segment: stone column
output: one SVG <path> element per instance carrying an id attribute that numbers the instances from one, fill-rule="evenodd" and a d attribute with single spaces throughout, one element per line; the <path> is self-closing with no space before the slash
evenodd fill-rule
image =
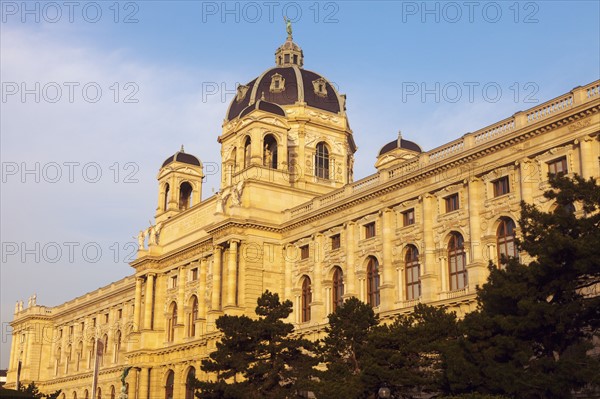
<path id="1" fill-rule="evenodd" d="M 146 290 L 144 312 L 144 323 L 143 328 L 147 330 L 152 328 L 152 318 L 154 287 L 154 282 L 155 274 L 150 272 L 147 276 L 146 285 Z"/>
<path id="2" fill-rule="evenodd" d="M 237 307 L 245 307 L 245 294 L 246 290 L 245 286 L 246 278 L 246 260 L 244 256 L 244 252 L 242 250 L 242 245 L 241 241 L 238 245 L 238 254 L 239 252 L 238 259 L 239 260 L 238 267 L 239 272 L 238 285 L 238 290 Z"/>
<path id="3" fill-rule="evenodd" d="M 206 280 L 208 263 L 207 258 L 202 258 L 199 265 L 199 274 L 198 297 L 198 319 L 205 319 L 206 317 L 207 302 L 206 299 Z"/>
<path id="4" fill-rule="evenodd" d="M 357 296 L 358 292 L 356 285 L 355 260 L 355 230 L 356 222 L 349 222 L 345 224 L 346 230 L 346 270 L 344 271 L 345 289 L 344 297 Z"/>
<path id="5" fill-rule="evenodd" d="M 128 379 L 127 383 L 129 384 L 128 395 L 128 399 L 139 399 L 139 390 L 138 386 L 139 374 L 139 370 L 133 369 L 132 369 L 130 373 L 128 375 Z"/>
<path id="6" fill-rule="evenodd" d="M 304 181 L 306 180 L 306 176 L 311 172 L 307 170 L 308 166 L 306 165 L 305 154 L 305 138 L 306 134 L 305 131 L 304 124 L 302 124 L 299 129 L 298 134 L 298 144 L 297 151 L 298 149 L 297 160 L 298 162 L 295 168 L 296 172 L 299 176 L 296 176 L 296 180 L 300 179 Z"/>
<path id="7" fill-rule="evenodd" d="M 484 284 L 487 278 L 487 265 L 484 258 L 484 252 L 485 248 L 481 238 L 482 234 L 481 230 L 480 217 L 481 207 L 484 197 L 483 182 L 477 178 L 472 178 L 468 184 L 468 200 L 469 222 L 469 228 L 470 242 L 471 246 L 469 263 L 467 264 L 468 276 L 468 285 L 472 288 L 478 285 L 480 286 Z"/>
<path id="8" fill-rule="evenodd" d="M 323 315 L 323 294 L 322 289 L 323 261 L 322 263 L 323 254 L 324 236 L 321 234 L 316 234 L 313 241 L 314 247 L 313 255 L 314 263 L 314 272 L 312 288 L 311 318 L 312 320 L 319 320 L 327 315 Z"/>
<path id="9" fill-rule="evenodd" d="M 135 298 L 134 304 L 133 327 L 133 331 L 138 332 L 140 329 L 140 318 L 142 290 L 143 279 L 140 277 L 136 277 Z"/>
<path id="10" fill-rule="evenodd" d="M 186 269 L 184 267 L 180 267 L 178 271 L 177 300 L 178 304 L 177 309 L 177 319 L 179 325 L 185 325 L 185 316 L 184 312 L 186 303 L 184 303 L 185 299 L 185 273 Z M 185 336 L 185 334 L 179 334 L 179 336 Z"/>
<path id="11" fill-rule="evenodd" d="M 380 286 L 381 298 L 381 310 L 391 309 L 394 305 L 393 252 L 394 222 L 394 211 L 386 207 L 381 213 L 382 231 L 382 235 L 381 235 L 383 254 L 383 261 L 382 282 Z"/>
<path id="12" fill-rule="evenodd" d="M 139 377 L 138 394 L 136 398 L 137 399 L 149 399 L 149 395 L 150 393 L 148 389 L 149 381 L 149 375 L 150 369 L 145 367 L 139 371 Z"/>
<path id="13" fill-rule="evenodd" d="M 211 307 L 212 311 L 220 311 L 222 302 L 221 297 L 221 291 L 222 257 L 222 247 L 218 245 L 215 245 L 213 251 L 213 268 L 212 272 L 213 276 L 212 283 L 212 296 Z"/>
<path id="14" fill-rule="evenodd" d="M 229 244 L 227 272 L 227 306 L 233 307 L 237 306 L 237 264 L 238 246 L 239 240 L 230 240 Z"/>
<path id="15" fill-rule="evenodd" d="M 423 247 L 420 252 L 421 274 L 421 297 L 423 302 L 430 302 L 438 298 L 436 295 L 439 290 L 439 272 L 436 267 L 437 265 L 436 250 L 434 241 L 433 222 L 436 216 L 435 207 L 436 198 L 432 195 L 426 194 L 421 198 L 422 202 L 422 212 L 423 234 L 424 238 L 423 243 Z"/>
<path id="16" fill-rule="evenodd" d="M 598 161 L 594 162 L 593 151 L 593 147 L 592 149 L 594 139 L 588 136 L 581 138 L 579 143 L 580 157 L 580 174 L 584 179 L 588 179 L 593 176 L 597 175 L 596 168 L 597 170 Z"/>
<path id="17" fill-rule="evenodd" d="M 283 258 L 285 267 L 284 274 L 284 300 L 293 300 L 292 293 L 293 286 L 292 275 L 292 271 L 294 264 L 294 259 L 292 258 L 291 251 L 294 251 L 293 254 L 297 253 L 296 249 L 293 245 L 289 244 L 285 244 L 283 248 Z"/>

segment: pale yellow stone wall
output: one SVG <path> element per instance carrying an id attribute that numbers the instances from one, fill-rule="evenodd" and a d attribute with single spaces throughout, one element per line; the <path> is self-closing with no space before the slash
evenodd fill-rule
<path id="1" fill-rule="evenodd" d="M 332 310 L 333 267 L 343 269 L 345 295 L 367 300 L 367 263 L 369 256 L 378 259 L 381 302 L 375 309 L 385 321 L 410 310 L 418 302 L 448 307 L 462 315 L 475 308 L 475 287 L 486 282 L 488 260 L 497 261 L 497 229 L 501 216 L 517 221 L 521 199 L 547 210 L 554 206 L 541 195 L 547 188 L 548 162 L 565 156 L 569 173 L 600 178 L 600 82 L 596 81 L 562 96 L 405 161 L 378 162 L 378 173 L 353 183 L 349 167 L 354 150 L 345 114 L 334 115 L 302 105 L 286 106 L 286 119 L 255 110 L 244 119 L 225 123 L 221 137 L 223 161 L 232 173 L 223 172 L 221 192 L 185 210 L 164 208 L 164 182 L 198 178 L 203 170 L 176 165 L 159 173 L 157 222 L 162 222 L 155 242 L 143 243 L 133 264 L 134 275 L 51 309 L 39 305 L 16 313 L 7 387 L 15 387 L 17 361 L 22 361 L 21 382 L 35 381 L 44 392 L 62 388 L 68 398 L 83 398 L 86 388 L 91 399 L 91 340 L 108 336 L 108 348 L 98 380 L 104 398 L 109 397 L 112 385 L 119 390 L 119 376 L 125 364 L 140 367 L 128 376 L 130 399 L 162 398 L 169 369 L 175 372 L 174 398 L 184 398 L 186 375 L 192 366 L 203 379 L 200 363 L 215 347 L 218 337 L 214 321 L 223 314 L 253 314 L 257 297 L 267 288 L 294 302 L 294 314 L 289 317 L 300 333 L 316 339 Z M 465 289 L 450 290 L 447 246 L 452 231 L 464 237 L 469 282 Z M 407 301 L 404 255 L 409 244 L 420 251 L 421 297 Z M 314 178 L 314 147 L 322 138 L 330 145 L 333 165 L 341 170 L 328 181 Z M 267 132 L 277 137 L 279 158 L 276 170 L 263 166 L 261 140 Z M 306 276 L 312 280 L 311 320 L 301 323 L 302 279 Z M 252 134 L 253 155 L 250 166 L 243 166 L 243 139 Z M 493 181 L 507 175 L 511 192 L 495 197 Z M 458 194 L 460 209 L 446 213 L 445 197 Z M 416 224 L 405 226 L 402 213 L 414 208 Z M 287 149 L 303 170 L 291 175 Z M 199 301 L 193 337 L 191 322 L 194 295 Z M 365 238 L 365 224 L 375 222 L 375 237 Z M 340 234 L 340 249 L 331 248 L 331 236 Z M 309 257 L 301 260 L 300 247 L 309 245 Z M 115 346 L 119 331 L 123 340 L 117 357 Z M 201 178 L 193 188 L 201 190 Z M 235 146 L 235 163 L 230 156 Z"/>

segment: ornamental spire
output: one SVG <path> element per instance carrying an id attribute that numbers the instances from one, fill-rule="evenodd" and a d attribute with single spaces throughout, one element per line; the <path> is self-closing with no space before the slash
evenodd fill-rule
<path id="1" fill-rule="evenodd" d="M 279 67 L 286 67 L 295 65 L 299 67 L 303 67 L 303 53 L 301 48 L 297 44 L 293 42 L 292 31 L 292 23 L 290 19 L 284 16 L 284 20 L 286 24 L 287 37 L 285 42 L 278 48 L 275 54 L 276 58 L 276 65 Z"/>
<path id="2" fill-rule="evenodd" d="M 292 40 L 292 29 L 291 20 L 285 16 L 284 15 L 284 20 L 286 24 L 286 29 L 288 37 L 288 39 Z"/>

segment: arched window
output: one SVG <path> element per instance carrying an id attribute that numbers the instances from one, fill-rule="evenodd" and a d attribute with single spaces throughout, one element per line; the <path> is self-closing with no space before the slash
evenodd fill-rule
<path id="1" fill-rule="evenodd" d="M 177 306 L 176 302 L 172 302 L 169 322 L 168 329 L 168 342 L 173 342 L 175 338 L 175 328 L 177 324 Z"/>
<path id="2" fill-rule="evenodd" d="M 370 306 L 375 307 L 380 305 L 380 284 L 379 267 L 378 260 L 373 257 L 369 257 L 367 267 L 367 302 Z"/>
<path id="3" fill-rule="evenodd" d="M 77 351 L 76 356 L 77 356 L 76 365 L 76 371 L 79 371 L 80 369 L 80 363 L 82 359 L 83 355 L 83 343 L 84 342 L 80 341 L 77 347 Z"/>
<path id="4" fill-rule="evenodd" d="M 164 203 L 164 205 L 163 209 L 166 211 L 168 207 L 170 186 L 167 182 L 165 185 Z"/>
<path id="5" fill-rule="evenodd" d="M 101 399 L 102 393 L 100 386 L 99 388 L 98 386 L 97 391 L 96 399 Z"/>
<path id="6" fill-rule="evenodd" d="M 195 372 L 195 368 L 191 366 L 187 374 L 186 381 L 185 399 L 195 399 L 194 392 Z"/>
<path id="7" fill-rule="evenodd" d="M 244 144 L 244 167 L 248 167 L 250 166 L 251 158 L 251 139 L 250 137 L 246 137 Z"/>
<path id="8" fill-rule="evenodd" d="M 93 337 L 90 341 L 90 345 L 89 343 L 90 348 L 88 356 L 88 369 L 92 368 L 95 356 L 95 345 L 96 343 L 94 338 Z"/>
<path id="9" fill-rule="evenodd" d="M 85 389 L 84 392 L 84 399 L 89 399 L 89 394 L 87 389 Z"/>
<path id="10" fill-rule="evenodd" d="M 166 381 L 165 388 L 165 399 L 173 399 L 174 387 L 174 372 L 171 370 L 169 370 Z"/>
<path id="11" fill-rule="evenodd" d="M 319 142 L 316 147 L 315 164 L 315 176 L 319 178 L 326 179 L 330 179 L 329 172 L 329 151 L 326 144 L 323 142 Z"/>
<path id="12" fill-rule="evenodd" d="M 192 206 L 192 197 L 193 189 L 190 183 L 188 182 L 183 182 L 180 186 L 179 205 L 179 209 L 181 210 L 185 210 Z"/>
<path id="13" fill-rule="evenodd" d="M 198 318 L 198 300 L 197 298 L 194 294 L 191 299 L 191 311 L 189 317 L 188 336 L 191 337 L 195 337 L 196 333 L 196 322 Z"/>
<path id="14" fill-rule="evenodd" d="M 77 399 L 77 393 L 78 392 L 74 391 L 72 397 L 72 399 Z"/>
<path id="15" fill-rule="evenodd" d="M 106 364 L 104 362 L 104 357 L 105 359 L 108 349 L 108 336 L 109 335 L 105 334 L 102 339 L 102 354 L 100 357 L 100 364 L 102 365 Z"/>
<path id="16" fill-rule="evenodd" d="M 498 227 L 497 232 L 497 244 L 498 258 L 499 266 L 502 261 L 502 257 L 518 257 L 517 249 L 515 243 L 515 230 L 516 226 L 513 220 L 509 218 L 502 218 Z"/>
<path id="17" fill-rule="evenodd" d="M 116 387 L 112 386 L 110 388 L 110 399 L 115 399 L 115 388 Z"/>
<path id="18" fill-rule="evenodd" d="M 72 353 L 72 345 L 68 345 L 66 353 L 65 372 L 67 375 L 69 372 L 69 366 L 71 361 Z"/>
<path id="19" fill-rule="evenodd" d="M 232 153 L 231 158 L 233 162 L 233 169 L 231 172 L 232 174 L 236 172 L 235 171 L 237 166 L 237 147 L 235 147 L 232 149 Z"/>
<path id="20" fill-rule="evenodd" d="M 420 298 L 421 292 L 420 273 L 419 254 L 417 248 L 413 245 L 409 245 L 406 252 L 405 259 L 406 292 L 406 300 L 412 300 Z"/>
<path id="21" fill-rule="evenodd" d="M 270 168 L 275 169 L 277 168 L 277 155 L 278 157 L 277 148 L 277 142 L 275 138 L 271 135 L 266 135 L 264 139 L 263 152 L 263 165 Z"/>
<path id="22" fill-rule="evenodd" d="M 119 359 L 119 353 L 121 349 L 121 347 L 122 335 L 120 330 L 118 330 L 115 335 L 114 352 L 114 363 L 118 363 Z"/>
<path id="23" fill-rule="evenodd" d="M 464 241 L 461 234 L 454 232 L 451 235 L 448 246 L 448 255 L 450 283 L 450 290 L 458 290 L 466 287 L 468 281 L 466 267 L 466 254 L 464 248 Z"/>
<path id="24" fill-rule="evenodd" d="M 59 372 L 59 369 L 61 361 L 62 348 L 59 346 L 57 349 L 56 357 L 55 374 L 57 376 Z"/>
<path id="25" fill-rule="evenodd" d="M 302 309 L 302 319 L 301 317 L 302 322 L 306 322 L 310 321 L 311 317 L 311 311 L 310 304 L 312 300 L 311 281 L 309 277 L 305 276 L 303 280 L 302 287 L 302 296 L 301 301 L 302 301 L 301 305 Z"/>
<path id="26" fill-rule="evenodd" d="M 335 311 L 338 306 L 342 305 L 343 301 L 344 290 L 343 273 L 340 267 L 335 266 L 333 275 L 332 298 L 332 310 Z"/>

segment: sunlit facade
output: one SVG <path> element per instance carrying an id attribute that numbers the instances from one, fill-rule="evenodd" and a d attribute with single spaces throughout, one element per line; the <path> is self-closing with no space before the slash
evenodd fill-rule
<path id="1" fill-rule="evenodd" d="M 15 312 L 7 388 L 15 387 L 18 372 L 21 383 L 35 382 L 45 392 L 62 389 L 64 398 L 91 398 L 93 369 L 98 341 L 103 346 L 96 398 L 119 398 L 121 386 L 119 378 L 125 366 L 135 366 L 127 378 L 128 398 L 193 398 L 189 377 L 207 378 L 200 368 L 200 361 L 213 351 L 218 337 L 214 321 L 222 315 L 253 315 L 257 297 L 268 288 L 294 303 L 294 311 L 290 318 L 298 333 L 316 339 L 327 322 L 327 315 L 352 295 L 371 305 L 384 321 L 412 310 L 417 302 L 443 306 L 462 314 L 475 309 L 475 288 L 486 282 L 488 261 L 498 262 L 501 256 L 522 256 L 515 247 L 520 201 L 532 202 L 547 211 L 554 205 L 541 194 L 549 187 L 547 173 L 579 174 L 585 177 L 599 177 L 600 84 L 599 80 L 426 152 L 398 134 L 376 154 L 376 173 L 356 182 L 353 177 L 355 145 L 346 114 L 345 99 L 325 77 L 304 68 L 304 54 L 290 36 L 275 54 L 275 65 L 245 85 L 240 85 L 227 111 L 220 136 L 222 168 L 220 192 L 202 201 L 203 163 L 183 149 L 167 159 L 159 170 L 155 225 L 139 234 L 139 250 L 130 276 L 53 308 L 35 304 Z M 576 214 L 584 211 L 574 203 Z"/>

